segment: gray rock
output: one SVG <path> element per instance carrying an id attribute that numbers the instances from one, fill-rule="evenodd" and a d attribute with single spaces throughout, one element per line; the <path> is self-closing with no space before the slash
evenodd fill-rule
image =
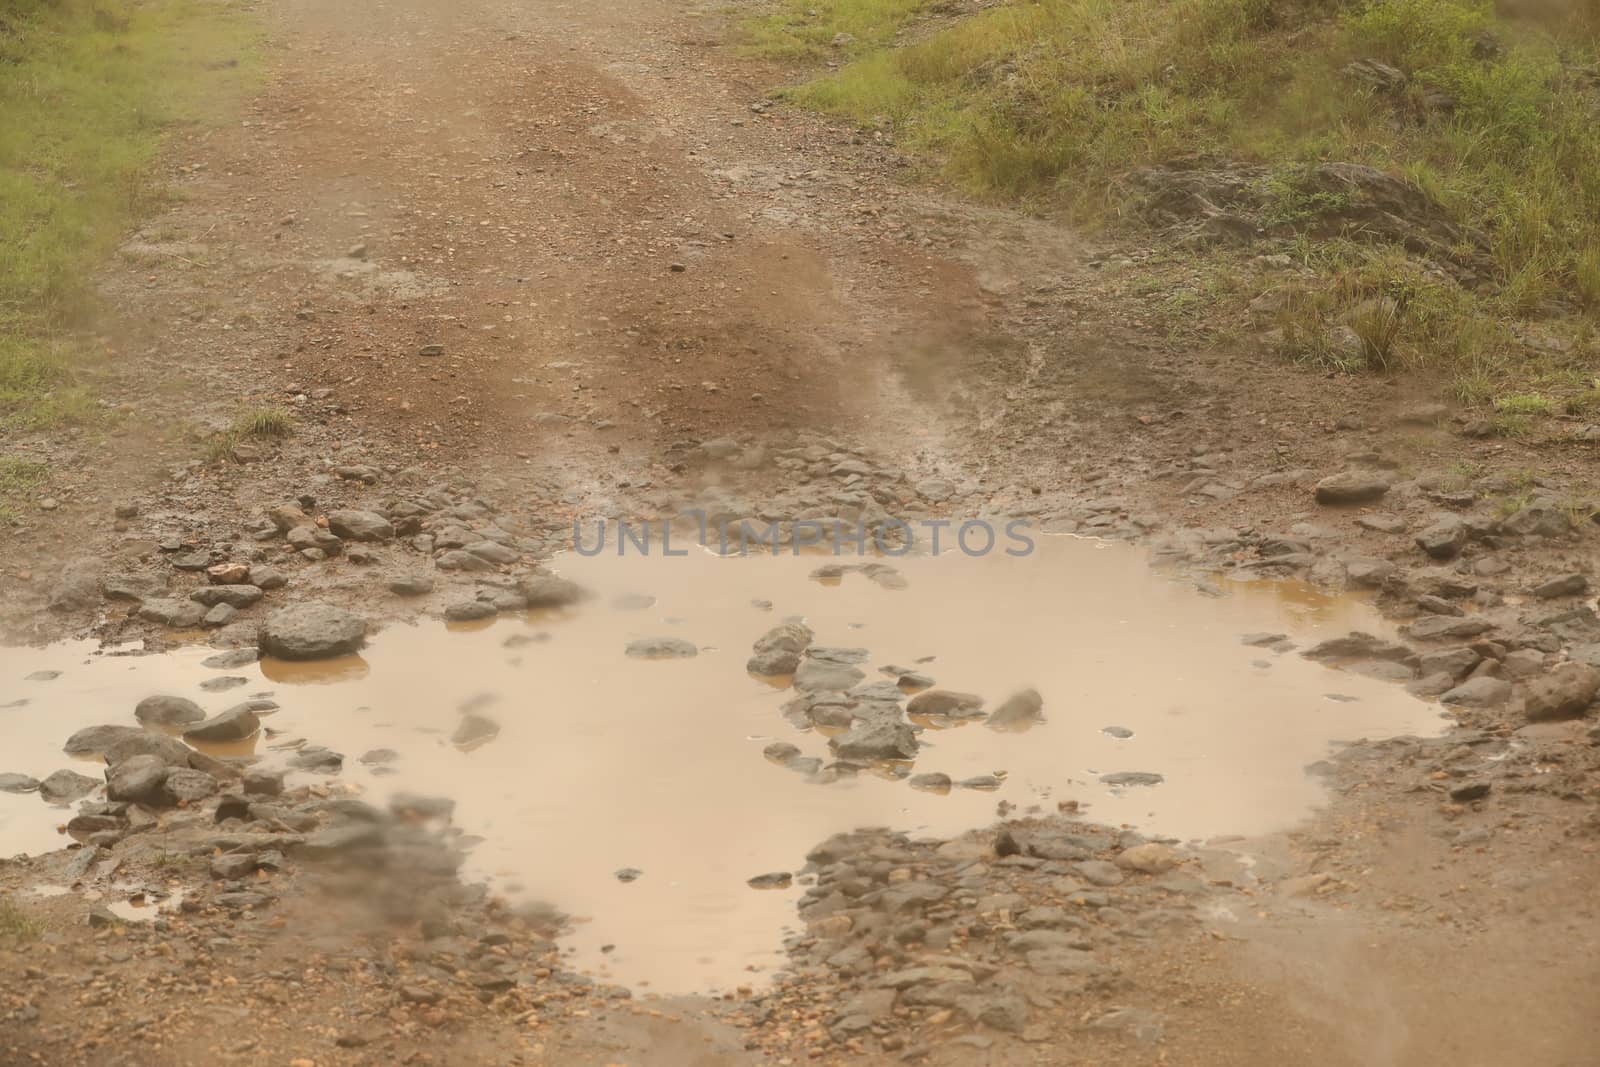
<path id="1" fill-rule="evenodd" d="M 692 642 L 678 637 L 653 637 L 632 640 L 626 645 L 625 652 L 627 656 L 635 658 L 657 659 L 690 658 L 698 655 L 698 647 Z"/>
<path id="2" fill-rule="evenodd" d="M 1459 618 L 1444 616 L 1433 616 L 1415 621 L 1402 629 L 1407 635 L 1417 640 L 1464 639 L 1474 637 L 1492 630 L 1494 624 L 1482 619 L 1469 617 Z"/>
<path id="3" fill-rule="evenodd" d="M 1443 703 L 1466 707 L 1494 707 L 1503 704 L 1512 694 L 1512 685 L 1501 679 L 1484 676 L 1478 676 L 1470 679 L 1443 694 L 1440 699 Z"/>
<path id="4" fill-rule="evenodd" d="M 227 603 L 219 603 L 207 610 L 202 620 L 203 625 L 210 628 L 219 628 L 224 627 L 232 623 L 238 614 L 238 610 Z"/>
<path id="5" fill-rule="evenodd" d="M 213 877 L 222 880 L 236 880 L 254 873 L 259 867 L 258 857 L 252 853 L 235 853 L 214 857 L 210 863 L 210 872 Z"/>
<path id="6" fill-rule="evenodd" d="M 209 774 L 192 768 L 171 768 L 162 785 L 162 794 L 173 803 L 192 803 L 215 794 L 219 788 L 217 780 Z"/>
<path id="7" fill-rule="evenodd" d="M 1325 478 L 1318 482 L 1315 488 L 1315 497 L 1318 503 L 1326 505 L 1350 505 L 1363 503 L 1378 499 L 1389 491 L 1391 484 L 1387 479 L 1372 472 L 1356 470 L 1338 473 Z"/>
<path id="8" fill-rule="evenodd" d="M 284 773 L 257 768 L 251 768 L 244 773 L 242 780 L 243 792 L 248 795 L 273 796 L 281 794 L 284 787 Z"/>
<path id="9" fill-rule="evenodd" d="M 1449 516 L 1439 520 L 1418 533 L 1415 538 L 1415 542 L 1420 549 L 1432 558 L 1439 559 L 1449 559 L 1457 555 L 1466 544 L 1468 537 L 1467 525 L 1459 517 Z"/>
<path id="10" fill-rule="evenodd" d="M 127 759 L 136 756 L 151 756 L 159 759 L 168 765 L 176 767 L 188 766 L 193 752 L 178 739 L 159 732 L 143 730 L 136 730 L 108 745 L 103 754 L 108 764 L 114 766 Z"/>
<path id="11" fill-rule="evenodd" d="M 33 792 L 39 789 L 41 785 L 40 781 L 30 776 L 14 772 L 0 773 L 0 793 L 23 794 Z"/>
<path id="12" fill-rule="evenodd" d="M 141 700 L 135 708 L 135 717 L 142 723 L 161 725 L 181 725 L 203 720 L 207 715 L 198 704 L 185 698 L 169 695 L 156 695 Z"/>
<path id="13" fill-rule="evenodd" d="M 444 615 L 447 620 L 460 622 L 480 620 L 495 617 L 499 613 L 494 604 L 480 600 L 465 600 L 452 603 L 445 608 Z"/>
<path id="14" fill-rule="evenodd" d="M 1306 658 L 1321 661 L 1353 659 L 1385 659 L 1398 661 L 1407 659 L 1413 654 L 1409 648 L 1360 631 L 1353 631 L 1345 636 L 1327 639 L 1301 653 Z"/>
<path id="15" fill-rule="evenodd" d="M 98 780 L 68 769 L 60 769 L 49 775 L 39 783 L 39 793 L 46 802 L 54 804 L 65 804 L 92 793 L 101 784 Z"/>
<path id="16" fill-rule="evenodd" d="M 259 658 L 259 650 L 251 648 L 240 648 L 218 653 L 203 660 L 201 665 L 210 669 L 225 670 L 235 669 L 257 662 Z"/>
<path id="17" fill-rule="evenodd" d="M 323 603 L 308 602 L 279 609 L 267 618 L 260 631 L 260 649 L 264 654 L 290 660 L 313 660 L 352 653 L 364 645 L 368 627 L 366 620 L 346 610 Z"/>
<path id="18" fill-rule="evenodd" d="M 566 606 L 577 603 L 585 595 L 583 590 L 575 583 L 569 580 L 549 575 L 538 575 L 522 581 L 522 592 L 526 595 L 529 608 L 546 608 Z"/>
<path id="19" fill-rule="evenodd" d="M 137 616 L 143 620 L 170 627 L 182 629 L 196 628 L 202 624 L 206 609 L 200 604 L 190 600 L 160 599 L 148 599 L 141 602 Z"/>
<path id="20" fill-rule="evenodd" d="M 801 755 L 801 750 L 796 746 L 787 742 L 774 742 L 764 747 L 763 754 L 766 759 L 781 764 L 785 764 Z"/>
<path id="21" fill-rule="evenodd" d="M 168 576 L 164 573 L 127 572 L 107 575 L 102 582 L 102 592 L 107 599 L 137 601 L 154 598 L 161 598 L 168 588 Z"/>
<path id="22" fill-rule="evenodd" d="M 1395 564 L 1389 561 L 1372 557 L 1348 557 L 1345 561 L 1347 581 L 1354 586 L 1364 588 L 1378 588 L 1397 574 L 1399 569 Z"/>
<path id="23" fill-rule="evenodd" d="M 160 803 L 164 801 L 161 788 L 172 768 L 157 756 L 136 755 L 122 761 L 107 770 L 107 796 L 109 800 L 145 803 Z"/>
<path id="24" fill-rule="evenodd" d="M 244 584 L 202 586 L 190 594 L 190 599 L 208 607 L 220 604 L 225 604 L 236 609 L 246 608 L 260 601 L 263 595 L 262 590 L 255 586 Z"/>
<path id="25" fill-rule="evenodd" d="M 453 799 L 405 792 L 397 793 L 390 799 L 389 806 L 392 813 L 401 817 L 429 819 L 449 819 L 455 810 L 456 803 Z"/>
<path id="26" fill-rule="evenodd" d="M 269 591 L 285 587 L 288 583 L 287 577 L 275 568 L 262 564 L 255 564 L 250 566 L 247 577 L 247 584 Z"/>
<path id="27" fill-rule="evenodd" d="M 394 579 L 389 582 L 387 587 L 389 591 L 399 596 L 412 597 L 427 595 L 433 591 L 435 586 L 433 579 L 422 575 L 405 575 Z"/>
<path id="28" fill-rule="evenodd" d="M 1482 657 L 1473 649 L 1464 647 L 1425 653 L 1419 659 L 1419 674 L 1425 677 L 1437 673 L 1443 672 L 1455 678 L 1463 678 L 1479 663 Z"/>
<path id="29" fill-rule="evenodd" d="M 792 674 L 799 668 L 801 654 L 812 642 L 814 636 L 811 630 L 803 624 L 796 621 L 787 621 L 769 630 L 753 644 L 753 654 L 745 666 L 750 673 L 768 676 Z"/>
<path id="30" fill-rule="evenodd" d="M 785 871 L 781 872 L 773 872 L 755 876 L 747 880 L 747 885 L 756 889 L 786 889 L 792 885 L 793 877 L 790 872 Z"/>
<path id="31" fill-rule="evenodd" d="M 87 611 L 98 607 L 102 598 L 102 569 L 98 560 L 84 559 L 70 564 L 64 568 L 59 579 L 50 591 L 48 605 L 51 610 L 61 612 Z"/>
<path id="32" fill-rule="evenodd" d="M 464 549 L 453 549 L 440 553 L 435 559 L 435 565 L 442 570 L 486 573 L 495 570 L 495 565 L 487 560 Z"/>
<path id="33" fill-rule="evenodd" d="M 793 685 L 796 690 L 803 693 L 830 692 L 844 692 L 864 679 L 866 674 L 851 664 L 843 664 L 823 659 L 808 657 L 800 663 L 795 673 Z"/>
<path id="34" fill-rule="evenodd" d="M 1509 533 L 1525 536 L 1559 537 L 1571 531 L 1571 521 L 1566 512 L 1553 503 L 1546 501 L 1535 501 L 1504 520 L 1502 526 Z"/>
<path id="35" fill-rule="evenodd" d="M 245 705 L 229 709 L 183 732 L 184 740 L 217 743 L 241 741 L 253 736 L 260 730 L 260 724 L 257 715 Z"/>
<path id="36" fill-rule="evenodd" d="M 376 542 L 393 540 L 396 530 L 387 519 L 375 512 L 350 509 L 332 511 L 328 515 L 329 529 L 337 536 L 346 540 L 362 542 Z"/>
<path id="37" fill-rule="evenodd" d="M 1545 675 L 1527 682 L 1522 691 L 1525 712 L 1529 720 L 1535 722 L 1576 718 L 1584 715 L 1600 693 L 1600 669 L 1584 663 L 1568 662 Z"/>
<path id="38" fill-rule="evenodd" d="M 950 791 L 952 784 L 952 780 L 948 774 L 933 772 L 913 775 L 907 782 L 910 787 L 921 791 L 942 793 Z"/>
<path id="39" fill-rule="evenodd" d="M 518 553 L 512 549 L 493 541 L 484 540 L 465 545 L 464 550 L 492 564 L 503 565 L 514 563 L 520 558 Z"/>
<path id="40" fill-rule="evenodd" d="M 828 743 L 837 757 L 848 759 L 885 760 L 911 760 L 919 749 L 915 733 L 910 724 L 884 721 L 859 722 L 846 731 L 831 738 Z"/>
<path id="41" fill-rule="evenodd" d="M 1154 786 L 1164 782 L 1164 776 L 1160 774 L 1151 772 L 1125 771 L 1106 774 L 1099 777 L 1099 781 L 1103 784 L 1116 787 L 1139 786 Z"/>
<path id="42" fill-rule="evenodd" d="M 103 755 L 111 746 L 127 738 L 146 733 L 142 729 L 135 727 L 112 725 L 98 725 L 82 728 L 69 737 L 63 748 L 68 755 L 79 756 L 94 756 Z"/>
<path id="43" fill-rule="evenodd" d="M 290 768 L 330 774 L 338 773 L 342 768 L 344 759 L 343 755 L 323 746 L 307 745 L 292 754 L 289 759 Z"/>
<path id="44" fill-rule="evenodd" d="M 1124 881 L 1125 877 L 1121 869 L 1111 862 L 1099 860 L 1088 860 L 1075 863 L 1073 867 L 1083 878 L 1095 886 L 1110 887 L 1119 885 Z"/>
<path id="45" fill-rule="evenodd" d="M 910 699 L 907 705 L 907 713 L 913 715 L 957 717 L 976 717 L 985 700 L 977 694 L 941 689 L 930 689 L 917 694 Z"/>
<path id="46" fill-rule="evenodd" d="M 999 789 L 1002 784 L 1001 778 L 993 774 L 982 774 L 963 779 L 958 784 L 960 788 L 983 791 L 994 791 Z"/>
<path id="47" fill-rule="evenodd" d="M 1357 525 L 1376 532 L 1391 534 L 1400 534 L 1405 532 L 1408 526 L 1405 520 L 1396 515 L 1385 513 L 1375 513 L 1357 518 Z"/>
<path id="48" fill-rule="evenodd" d="M 1578 573 L 1570 573 L 1546 581 L 1534 587 L 1531 592 L 1534 597 L 1545 599 L 1583 595 L 1588 591 L 1589 581 L 1585 575 Z"/>

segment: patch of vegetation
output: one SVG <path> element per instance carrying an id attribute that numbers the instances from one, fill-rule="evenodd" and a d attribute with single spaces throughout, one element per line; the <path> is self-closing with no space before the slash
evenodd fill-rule
<path id="1" fill-rule="evenodd" d="M 0 937 L 8 937 L 23 940 L 31 940 L 38 937 L 44 930 L 43 924 L 30 916 L 8 899 L 0 899 Z"/>
<path id="2" fill-rule="evenodd" d="M 256 407 L 238 416 L 225 431 L 215 436 L 207 445 L 206 460 L 213 463 L 239 460 L 237 449 L 241 443 L 250 440 L 269 440 L 286 438 L 294 433 L 295 425 L 292 413 L 282 407 Z"/>
<path id="3" fill-rule="evenodd" d="M 93 408 L 72 371 L 87 355 L 72 337 L 86 315 L 92 271 L 133 221 L 161 203 L 163 192 L 147 171 L 164 132 L 177 122 L 223 112 L 249 82 L 238 61 L 249 56 L 251 30 L 239 8 L 190 0 L 9 0 L 0 9 L 0 425 L 29 427 L 85 416 Z"/>
<path id="4" fill-rule="evenodd" d="M 777 13 L 757 21 L 752 43 L 768 55 L 803 56 L 865 9 L 875 12 L 874 47 L 859 49 L 844 68 L 783 91 L 787 99 L 876 129 L 970 195 L 1062 212 L 1082 225 L 1129 225 L 1128 172 L 1174 161 L 1238 161 L 1268 168 L 1264 226 L 1300 229 L 1344 207 L 1339 195 L 1297 183 L 1296 171 L 1328 161 L 1362 164 L 1408 180 L 1472 240 L 1455 252 L 1477 263 L 1478 278 L 1460 277 L 1414 249 L 1340 239 L 1290 240 L 1292 254 L 1318 273 L 1283 325 L 1286 346 L 1295 357 L 1346 370 L 1433 367 L 1469 381 L 1458 391 L 1484 403 L 1527 376 L 1531 350 L 1511 326 L 1564 314 L 1551 328 L 1581 339 L 1600 301 L 1600 2 L 1549 5 L 1547 14 L 1501 13 L 1490 0 L 1341 0 L 1325 5 L 1293 0 L 1011 0 L 925 34 L 900 33 L 932 9 L 877 0 L 778 0 Z M 1355 61 L 1376 61 L 1395 73 L 1387 85 L 1345 74 Z"/>
<path id="5" fill-rule="evenodd" d="M 47 465 L 12 456 L 0 457 L 0 524 L 13 524 L 17 521 L 16 504 L 29 496 L 31 492 L 47 480 L 49 472 Z"/>

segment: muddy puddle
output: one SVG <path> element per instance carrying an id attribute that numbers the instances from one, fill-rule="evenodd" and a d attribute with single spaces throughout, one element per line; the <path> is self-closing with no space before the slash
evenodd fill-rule
<path id="1" fill-rule="evenodd" d="M 1088 818 L 1184 839 L 1266 832 L 1290 826 L 1320 802 L 1319 785 L 1303 771 L 1339 739 L 1438 732 L 1440 710 L 1391 685 L 1241 642 L 1242 634 L 1280 631 L 1301 645 L 1353 629 L 1386 632 L 1376 613 L 1356 599 L 1330 599 L 1293 583 L 1226 584 L 1220 597 L 1150 570 L 1140 550 L 1072 538 L 1048 538 L 1028 557 L 946 555 L 892 561 L 904 582 L 812 578 L 818 557 L 563 557 L 558 569 L 597 594 L 579 607 L 466 626 L 389 626 L 360 657 L 312 665 L 269 662 L 218 671 L 201 665 L 215 650 L 199 647 L 156 656 L 106 654 L 85 643 L 0 651 L 0 769 L 42 777 L 63 766 L 97 772 L 60 754 L 64 738 L 86 724 L 133 721 L 133 705 L 154 693 L 189 696 L 210 712 L 265 694 L 281 705 L 252 747 L 271 764 L 285 760 L 284 744 L 299 739 L 345 754 L 342 780 L 378 802 L 398 790 L 451 796 L 457 825 L 480 838 L 467 869 L 514 898 L 544 900 L 581 919 L 567 945 L 582 968 L 661 992 L 731 988 L 782 965 L 779 949 L 801 888 L 752 890 L 751 877 L 799 868 L 808 849 L 833 832 L 869 825 L 944 836 L 991 823 L 1002 800 L 1023 812 L 1077 800 Z M 866 681 L 889 681 L 880 666 L 913 667 L 946 688 L 982 695 L 991 709 L 1026 686 L 1043 696 L 1043 723 L 1008 733 L 977 723 L 923 731 L 911 774 L 999 778 L 998 790 L 919 791 L 884 770 L 821 784 L 762 755 L 778 740 L 829 763 L 827 738 L 795 726 L 779 711 L 793 693 L 745 673 L 752 641 L 787 616 L 804 617 L 819 645 L 864 648 Z M 0 795 L 0 853 L 42 852 L 65 844 L 56 828 L 67 816 L 34 795 Z M 624 654 L 631 641 L 677 637 L 699 651 L 690 658 L 649 659 Z M 499 723 L 497 735 L 468 749 L 451 743 L 466 707 Z M 1160 784 L 1111 786 L 1100 779 L 1128 771 L 1161 776 Z"/>

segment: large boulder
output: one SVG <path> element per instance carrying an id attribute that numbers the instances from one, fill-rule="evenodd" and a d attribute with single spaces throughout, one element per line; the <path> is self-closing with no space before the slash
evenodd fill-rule
<path id="1" fill-rule="evenodd" d="M 1524 709 L 1528 719 L 1534 722 L 1576 718 L 1584 715 L 1600 693 L 1600 669 L 1584 663 L 1569 662 L 1542 676 L 1529 681 L 1523 688 Z"/>
<path id="2" fill-rule="evenodd" d="M 368 629 L 367 620 L 346 610 L 325 603 L 309 602 L 280 609 L 267 618 L 260 631 L 259 644 L 262 653 L 290 660 L 313 660 L 352 653 L 363 646 Z"/>

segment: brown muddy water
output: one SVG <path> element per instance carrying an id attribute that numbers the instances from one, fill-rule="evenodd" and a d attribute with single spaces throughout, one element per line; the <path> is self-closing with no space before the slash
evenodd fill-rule
<path id="1" fill-rule="evenodd" d="M 817 557 L 563 557 L 557 568 L 598 595 L 576 608 L 457 628 L 433 622 L 383 629 L 360 657 L 320 664 L 262 663 L 220 672 L 200 665 L 215 650 L 199 647 L 158 655 L 116 655 L 85 642 L 0 651 L 0 769 L 41 777 L 70 763 L 60 746 L 75 729 L 97 723 L 132 723 L 136 701 L 159 692 L 190 697 L 212 712 L 257 694 L 281 703 L 253 747 L 270 765 L 297 738 L 346 754 L 342 778 L 378 803 L 398 789 L 454 797 L 456 825 L 481 838 L 467 868 L 513 898 L 544 900 L 581 920 L 568 941 L 576 966 L 664 993 L 729 988 L 777 968 L 800 888 L 758 891 L 745 884 L 754 875 L 801 868 L 806 851 L 833 832 L 869 825 L 944 836 L 991 823 L 1002 800 L 1024 811 L 1075 799 L 1090 819 L 1188 840 L 1286 829 L 1313 809 L 1322 794 L 1304 769 L 1339 739 L 1438 732 L 1440 710 L 1392 685 L 1241 643 L 1243 633 L 1280 630 L 1302 645 L 1352 629 L 1387 632 L 1377 614 L 1356 598 L 1329 599 L 1295 583 L 1228 583 L 1221 598 L 1149 569 L 1141 550 L 1062 536 L 1042 539 L 1034 555 L 895 559 L 906 588 L 890 589 L 856 573 L 830 584 L 811 578 Z M 979 723 L 925 732 L 913 772 L 1002 776 L 998 791 L 923 792 L 876 773 L 819 784 L 763 758 L 763 746 L 781 739 L 828 761 L 826 738 L 791 726 L 778 709 L 791 694 L 744 672 L 752 641 L 786 616 L 803 616 L 821 645 L 866 647 L 868 682 L 881 664 L 916 666 L 943 687 L 983 694 L 990 709 L 1024 686 L 1043 694 L 1045 721 L 1022 733 L 992 731 Z M 64 814 L 32 795 L 0 795 L 0 855 L 60 848 Z M 466 752 L 449 743 L 466 706 L 498 720 L 498 736 Z M 623 654 L 630 640 L 672 636 L 699 646 L 694 658 L 649 660 Z M 1129 770 L 1164 775 L 1156 786 L 1110 788 L 1099 776 Z M 381 747 L 399 754 L 390 765 L 366 766 L 359 757 Z M 246 680 L 225 692 L 200 688 L 224 674 Z"/>

